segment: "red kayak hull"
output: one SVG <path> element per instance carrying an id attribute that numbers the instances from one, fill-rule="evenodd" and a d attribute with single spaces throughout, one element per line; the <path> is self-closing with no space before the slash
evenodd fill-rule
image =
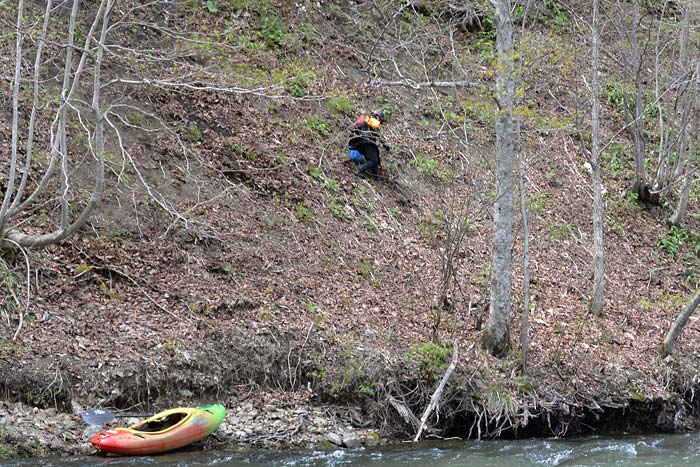
<path id="1" fill-rule="evenodd" d="M 157 414 L 139 423 L 126 428 L 116 428 L 103 431 L 95 435 L 91 440 L 92 444 L 98 451 L 123 455 L 146 455 L 162 453 L 186 446 L 204 438 L 216 430 L 223 420 L 225 413 L 224 407 L 218 404 L 194 408 L 181 408 L 171 409 Z"/>

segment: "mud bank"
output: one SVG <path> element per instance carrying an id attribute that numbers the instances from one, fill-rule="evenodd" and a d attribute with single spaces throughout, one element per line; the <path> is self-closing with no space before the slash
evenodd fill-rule
<path id="1" fill-rule="evenodd" d="M 562 437 L 574 435 L 674 433 L 698 430 L 698 402 L 694 396 L 700 389 L 694 385 L 691 368 L 670 377 L 665 393 L 645 394 L 637 379 L 645 375 L 624 371 L 585 388 L 577 378 L 562 378 L 562 368 L 549 375 L 532 371 L 533 381 L 543 382 L 555 375 L 558 381 L 550 379 L 548 384 L 508 387 L 506 374 L 500 379 L 485 371 L 458 371 L 450 380 L 442 397 L 439 419 L 430 415 L 425 433 L 427 437 L 494 438 Z M 350 448 L 404 442 L 412 439 L 435 386 L 435 377 L 419 380 L 408 376 L 420 374 L 417 368 L 385 366 L 383 372 L 367 373 L 356 371 L 357 381 L 345 381 L 344 396 L 340 396 L 338 382 L 330 373 L 349 366 L 326 368 L 322 382 L 302 372 L 300 376 L 307 388 L 293 391 L 263 390 L 250 386 L 233 394 L 210 394 L 208 400 L 182 397 L 191 395 L 186 390 L 170 401 L 151 406 L 153 412 L 179 405 L 196 405 L 217 400 L 227 407 L 227 417 L 213 436 L 186 449 L 195 450 L 231 450 L 340 447 Z M 78 414 L 94 405 L 76 394 L 53 393 L 48 397 L 46 382 L 34 387 L 18 386 L 18 381 L 27 382 L 25 378 L 6 379 L 4 390 L 7 400 L 0 402 L 0 458 L 81 455 L 97 455 L 89 442 L 90 437 L 102 429 L 135 423 L 137 419 L 119 419 L 101 426 L 88 426 Z M 117 410 L 130 413 L 144 408 L 120 406 Z M 359 391 L 358 387 L 371 387 L 373 391 Z M 8 386 L 7 381 L 14 381 L 15 386 Z"/>

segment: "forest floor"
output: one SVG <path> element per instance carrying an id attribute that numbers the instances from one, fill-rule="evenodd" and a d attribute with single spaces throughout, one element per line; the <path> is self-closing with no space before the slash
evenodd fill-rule
<path id="1" fill-rule="evenodd" d="M 78 414 L 91 406 L 128 411 L 157 411 L 176 406 L 220 401 L 229 409 L 225 423 L 206 447 L 225 449 L 333 443 L 349 447 L 410 439 L 456 347 L 459 361 L 441 401 L 440 419 L 429 417 L 429 436 L 564 436 L 574 434 L 691 430 L 698 428 L 695 392 L 700 361 L 700 324 L 693 316 L 673 355 L 662 359 L 658 350 L 671 323 L 694 292 L 694 236 L 685 237 L 673 256 L 659 246 L 669 237 L 668 207 L 643 206 L 630 198 L 631 160 L 604 158 L 606 291 L 605 315 L 595 318 L 587 311 L 592 282 L 592 190 L 578 141 L 567 131 L 527 132 L 525 188 L 530 212 L 530 320 L 527 371 L 522 373 L 518 350 L 523 273 L 522 221 L 517 214 L 514 227 L 512 353 L 498 360 L 479 348 L 488 314 L 495 139 L 484 115 L 472 118 L 476 129 L 463 148 L 447 137 L 445 110 L 470 100 L 457 92 L 431 94 L 404 88 L 366 86 L 363 55 L 347 37 L 363 5 L 313 6 L 303 11 L 280 1 L 277 12 L 289 35 L 302 36 L 311 13 L 312 39 L 237 51 L 234 79 L 273 79 L 279 69 L 311 98 L 296 98 L 297 87 L 286 88 L 284 99 L 257 93 L 146 90 L 125 97 L 180 121 L 184 140 L 133 133 L 128 144 L 144 172 L 182 217 L 174 220 L 138 187 L 117 176 L 119 165 L 114 163 L 107 195 L 84 231 L 56 245 L 28 250 L 30 291 L 27 307 L 3 310 L 0 316 L 0 396 L 0 457 L 92 453 L 88 440 L 95 429 L 84 424 Z M 355 112 L 380 106 L 392 110 L 383 132 L 394 148 L 383 157 L 388 180 L 363 180 L 354 176 L 355 167 L 344 159 L 346 136 Z M 555 61 L 546 61 L 552 82 L 538 83 L 537 112 L 550 122 L 568 119 L 565 97 L 572 86 Z M 9 114 L 0 113 L 0 153 L 9 154 L 11 129 Z M 232 16 L 237 28 L 259 29 L 260 13 Z M 616 136 L 621 116 L 608 108 L 604 137 Z M 691 233 L 698 229 L 698 205 L 692 205 L 684 227 Z M 24 277 L 22 253 L 6 253 L 6 260 Z M 447 254 L 459 226 L 469 227 L 454 254 Z M 333 97 L 353 102 L 350 112 L 329 104 Z M 210 27 L 221 26 L 222 16 L 204 17 Z M 301 67 L 314 79 L 297 82 Z M 191 159 L 179 154 L 183 140 Z M 10 102 L 9 90 L 3 88 L 3 102 Z M 183 14 L 183 25 L 195 16 Z"/>

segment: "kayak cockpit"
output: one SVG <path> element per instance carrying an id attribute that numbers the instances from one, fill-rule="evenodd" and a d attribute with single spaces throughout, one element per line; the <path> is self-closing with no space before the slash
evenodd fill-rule
<path id="1" fill-rule="evenodd" d="M 186 412 L 175 412 L 177 413 L 172 413 L 160 418 L 152 418 L 138 424 L 131 426 L 130 428 L 135 431 L 150 433 L 155 433 L 171 429 L 184 421 L 190 414 Z"/>

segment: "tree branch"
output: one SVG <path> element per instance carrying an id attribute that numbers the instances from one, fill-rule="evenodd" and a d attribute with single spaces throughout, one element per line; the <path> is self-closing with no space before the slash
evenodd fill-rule
<path id="1" fill-rule="evenodd" d="M 458 346 L 456 338 L 453 342 L 453 352 L 451 362 L 433 395 L 428 406 L 421 417 L 419 429 L 413 441 L 415 444 L 419 439 L 424 429 L 428 418 L 434 409 L 435 410 L 439 402 L 445 386 L 456 366 L 458 361 Z"/>
<path id="2" fill-rule="evenodd" d="M 408 87 L 414 89 L 437 88 L 474 88 L 483 90 L 489 92 L 493 92 L 493 88 L 482 83 L 467 81 L 437 81 L 417 82 L 410 79 L 406 79 L 395 81 L 388 81 L 380 78 L 376 78 L 371 81 L 370 85 L 374 87 Z"/>

